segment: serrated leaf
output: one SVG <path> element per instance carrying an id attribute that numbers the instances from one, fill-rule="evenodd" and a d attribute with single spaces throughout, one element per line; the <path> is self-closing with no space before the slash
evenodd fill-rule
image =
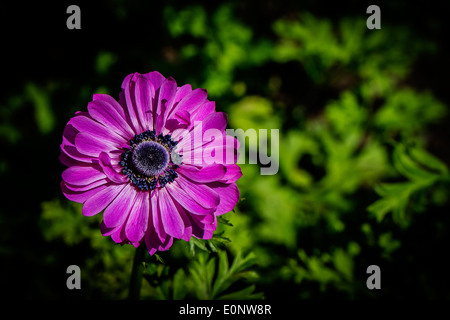
<path id="1" fill-rule="evenodd" d="M 206 243 L 201 240 L 194 237 L 191 237 L 191 238 L 189 241 L 191 255 L 194 256 L 195 254 L 195 247 L 197 247 L 203 250 L 204 251 L 209 251 L 205 245 L 205 244 Z"/>
<path id="2" fill-rule="evenodd" d="M 381 222 L 387 213 L 391 211 L 393 209 L 393 205 L 392 201 L 389 201 L 389 199 L 380 199 L 368 206 L 367 210 L 375 215 L 376 221 Z"/>
<path id="3" fill-rule="evenodd" d="M 180 300 L 184 299 L 187 293 L 186 282 L 187 281 L 186 276 L 183 270 L 184 269 L 179 269 L 175 274 L 173 280 L 173 299 L 176 300 Z"/>
<path id="4" fill-rule="evenodd" d="M 261 293 L 253 293 L 255 289 L 255 285 L 251 285 L 251 286 L 241 290 L 227 294 L 218 297 L 218 300 L 244 300 L 242 299 L 249 300 L 254 300 L 261 299 L 264 297 L 264 293 L 260 292 Z"/>
<path id="5" fill-rule="evenodd" d="M 422 149 L 417 147 L 415 148 L 411 148 L 410 153 L 413 159 L 424 166 L 429 168 L 435 170 L 440 173 L 446 175 L 448 174 L 448 168 L 443 162 L 433 155 Z"/>
<path id="6" fill-rule="evenodd" d="M 395 149 L 393 155 L 393 162 L 394 166 L 398 172 L 412 180 L 433 181 L 437 179 L 438 175 L 430 172 L 423 169 L 415 162 L 411 158 L 406 152 L 404 145 L 398 145 Z"/>
<path id="7" fill-rule="evenodd" d="M 383 196 L 383 197 L 392 196 L 394 197 L 400 195 L 398 194 L 402 194 L 409 193 L 414 185 L 410 182 L 403 182 L 401 183 L 382 183 L 378 185 L 374 188 L 378 195 Z"/>
<path id="8" fill-rule="evenodd" d="M 156 253 L 153 255 L 155 257 L 157 261 L 163 264 L 165 264 L 165 263 L 162 257 Z"/>
<path id="9" fill-rule="evenodd" d="M 229 222 L 230 221 L 222 216 L 218 216 L 217 218 L 217 222 L 225 225 L 233 227 L 233 224 Z"/>

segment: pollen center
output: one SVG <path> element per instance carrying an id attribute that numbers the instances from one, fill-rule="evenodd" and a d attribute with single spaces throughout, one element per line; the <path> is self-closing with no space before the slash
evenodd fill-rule
<path id="1" fill-rule="evenodd" d="M 169 162 L 170 158 L 169 152 L 165 147 L 158 143 L 153 141 L 144 141 L 136 146 L 133 151 L 131 159 L 133 165 L 138 172 L 148 177 L 156 176 L 163 172 L 166 168 Z"/>

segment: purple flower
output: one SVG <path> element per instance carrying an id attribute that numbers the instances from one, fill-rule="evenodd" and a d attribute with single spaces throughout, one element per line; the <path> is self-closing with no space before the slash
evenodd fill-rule
<path id="1" fill-rule="evenodd" d="M 65 196 L 70 200 L 83 203 L 82 213 L 86 216 L 93 216 L 103 211 L 103 220 L 100 227 L 103 236 L 111 236 L 116 243 L 128 243 L 137 247 L 144 241 L 150 254 L 170 248 L 174 238 L 188 241 L 193 236 L 202 239 L 210 239 L 217 226 L 217 216 L 231 211 L 238 201 L 239 191 L 235 183 L 242 175 L 237 162 L 239 142 L 233 137 L 225 134 L 227 119 L 226 113 L 215 111 L 215 102 L 207 100 L 207 92 L 203 89 L 192 89 L 189 84 L 178 87 L 173 77 L 165 78 L 158 71 L 145 74 L 134 73 L 127 76 L 123 82 L 118 102 L 107 94 L 94 94 L 93 101 L 89 102 L 86 112 L 78 112 L 67 124 L 63 133 L 60 161 L 68 167 L 62 174 L 61 188 Z"/>

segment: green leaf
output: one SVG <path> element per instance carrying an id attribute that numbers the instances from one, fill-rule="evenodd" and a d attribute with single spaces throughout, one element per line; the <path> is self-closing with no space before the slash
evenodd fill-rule
<path id="1" fill-rule="evenodd" d="M 176 300 L 183 300 L 187 294 L 188 292 L 186 285 L 187 279 L 183 269 L 178 269 L 174 276 L 173 281 L 173 299 Z"/>
<path id="2" fill-rule="evenodd" d="M 253 294 L 254 288 L 235 292 L 229 292 L 230 288 L 237 282 L 241 280 L 254 281 L 258 278 L 257 274 L 252 270 L 248 270 L 256 263 L 255 255 L 251 254 L 244 257 L 241 253 L 237 253 L 230 267 L 226 250 L 217 252 L 218 260 L 214 257 L 208 259 L 206 253 L 202 253 L 198 255 L 198 260 L 193 262 L 189 268 L 190 275 L 193 280 L 196 296 L 200 299 L 218 299 L 225 295 L 230 295 L 238 299 L 250 299 L 262 296 L 262 294 Z"/>
<path id="3" fill-rule="evenodd" d="M 238 291 L 223 295 L 218 298 L 218 300 L 243 300 L 241 299 L 250 300 L 254 300 L 263 299 L 264 295 L 265 294 L 261 292 L 257 293 L 253 293 L 255 289 L 255 285 L 250 285 L 252 286 L 247 287 L 244 289 Z"/>
<path id="4" fill-rule="evenodd" d="M 425 151 L 416 147 L 409 150 L 402 144 L 397 144 L 394 149 L 393 156 L 393 163 L 396 170 L 402 175 L 410 180 L 406 182 L 390 183 L 379 184 L 374 189 L 382 198 L 368 206 L 367 210 L 375 216 L 378 222 L 381 222 L 387 213 L 392 212 L 392 217 L 394 222 L 404 227 L 409 224 L 409 216 L 407 209 L 415 210 L 416 212 L 423 211 L 425 203 L 418 200 L 425 194 L 430 192 L 430 188 L 437 182 L 447 178 L 447 167 L 439 160 Z"/>
<path id="5" fill-rule="evenodd" d="M 438 178 L 438 175 L 421 168 L 407 153 L 406 148 L 401 144 L 396 146 L 393 153 L 393 162 L 394 166 L 398 171 L 401 174 L 407 177 L 412 180 L 421 180 L 430 183 Z M 418 154 L 417 150 L 415 154 Z"/>
<path id="6" fill-rule="evenodd" d="M 225 225 L 233 227 L 233 224 L 230 223 L 228 219 L 227 219 L 222 216 L 218 216 L 217 218 L 217 222 Z"/>
<path id="7" fill-rule="evenodd" d="M 448 168 L 443 162 L 433 155 L 429 153 L 423 149 L 416 147 L 410 149 L 410 153 L 412 158 L 416 161 L 422 165 L 426 167 L 434 170 L 444 175 L 448 175 Z"/>

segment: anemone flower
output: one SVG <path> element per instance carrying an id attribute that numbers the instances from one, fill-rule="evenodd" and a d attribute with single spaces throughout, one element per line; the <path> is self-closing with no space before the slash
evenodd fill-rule
<path id="1" fill-rule="evenodd" d="M 189 84 L 178 87 L 176 81 L 170 77 L 166 78 L 157 71 L 145 74 L 134 73 L 127 76 L 122 84 L 118 101 L 106 94 L 94 94 L 92 101 L 88 103 L 87 112 L 79 111 L 68 122 L 63 133 L 60 161 L 69 168 L 63 170 L 61 186 L 63 194 L 70 200 L 83 204 L 82 213 L 86 216 L 93 216 L 103 211 L 103 220 L 100 226 L 103 236 L 110 236 L 117 243 L 138 246 L 145 242 L 148 252 L 152 255 L 157 251 L 169 250 L 175 239 L 189 240 L 192 236 L 202 239 L 210 239 L 217 226 L 217 217 L 232 210 L 238 201 L 239 193 L 236 183 L 242 174 L 237 162 L 239 142 L 232 136 L 226 135 L 227 115 L 223 112 L 215 112 L 215 102 L 207 100 L 207 92 L 203 89 L 193 89 Z"/>

